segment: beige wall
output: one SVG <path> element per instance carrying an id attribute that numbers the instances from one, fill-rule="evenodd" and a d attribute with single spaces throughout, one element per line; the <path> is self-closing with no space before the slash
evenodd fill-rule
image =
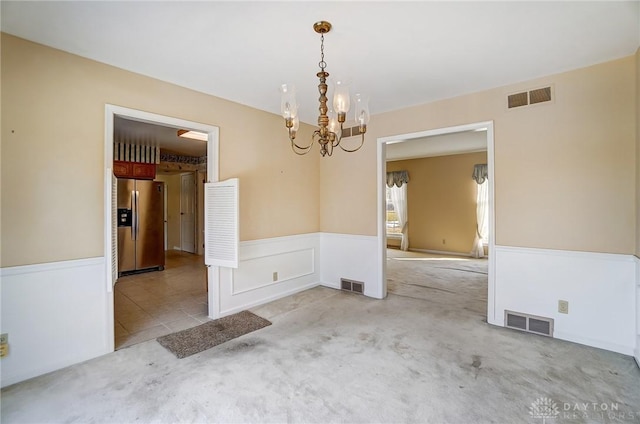
<path id="1" fill-rule="evenodd" d="M 212 125 L 220 126 L 220 178 L 240 177 L 240 239 L 247 240 L 319 231 L 319 155 L 297 156 L 291 152 L 282 119 L 278 116 L 59 51 L 2 33 L 1 48 L 2 157 L 1 168 L 2 266 L 10 266 L 102 256 L 104 248 L 103 223 L 104 114 L 107 103 Z M 299 137 L 310 138 L 312 127 L 303 125 Z"/>
<path id="2" fill-rule="evenodd" d="M 315 153 L 300 158 L 290 151 L 281 117 L 2 34 L 1 55 L 1 191 L 2 267 L 99 256 L 103 255 L 103 213 L 104 107 L 107 103 L 208 124 L 220 126 L 220 178 L 240 177 L 240 238 L 246 240 L 319 231 L 368 235 L 376 235 L 376 138 L 488 120 L 495 122 L 496 242 L 503 245 L 621 253 L 640 253 L 640 224 L 636 216 L 636 158 L 637 130 L 636 87 L 638 55 L 514 85 L 373 116 L 363 149 L 356 153 L 336 152 L 333 157 L 320 159 Z M 505 109 L 505 95 L 519 90 L 539 87 L 554 83 L 555 102 L 511 111 Z M 312 127 L 302 126 L 300 137 L 308 138 Z"/>
<path id="3" fill-rule="evenodd" d="M 336 154 L 332 159 L 321 161 L 321 231 L 375 236 L 377 195 L 376 178 L 376 139 L 380 137 L 493 120 L 495 128 L 495 194 L 496 242 L 500 245 L 630 254 L 635 251 L 636 218 L 635 213 L 635 146 L 636 142 L 635 85 L 635 57 L 629 57 L 531 81 L 373 116 L 369 128 L 365 145 L 358 153 Z M 555 85 L 555 102 L 512 110 L 506 110 L 506 95 L 520 90 Z"/>
<path id="4" fill-rule="evenodd" d="M 408 170 L 410 179 L 407 188 L 409 248 L 414 249 L 445 251 L 468 254 L 472 250 L 476 227 L 476 204 L 477 184 L 471 177 L 475 164 L 487 163 L 486 152 L 455 155 L 387 162 L 387 171 Z"/>

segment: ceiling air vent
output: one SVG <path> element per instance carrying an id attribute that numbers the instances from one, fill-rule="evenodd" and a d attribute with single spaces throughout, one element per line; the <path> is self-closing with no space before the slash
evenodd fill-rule
<path id="1" fill-rule="evenodd" d="M 551 101 L 552 99 L 552 90 L 551 86 L 532 90 L 519 93 L 512 94 L 507 97 L 509 109 Z"/>
<path id="2" fill-rule="evenodd" d="M 505 310 L 505 327 L 522 331 L 553 337 L 553 319 L 551 318 L 542 317 L 531 315 Z"/>

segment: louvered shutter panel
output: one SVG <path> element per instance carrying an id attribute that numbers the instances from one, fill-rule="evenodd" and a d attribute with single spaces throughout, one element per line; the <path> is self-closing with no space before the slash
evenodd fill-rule
<path id="1" fill-rule="evenodd" d="M 213 266 L 238 268 L 239 220 L 239 180 L 236 178 L 220 182 L 205 184 L 205 264 Z"/>
<path id="2" fill-rule="evenodd" d="M 112 230 L 111 239 L 111 261 L 112 281 L 112 285 L 115 286 L 118 274 L 118 240 L 117 217 L 117 178 L 111 173 L 112 184 L 111 191 L 112 192 L 111 199 Z"/>

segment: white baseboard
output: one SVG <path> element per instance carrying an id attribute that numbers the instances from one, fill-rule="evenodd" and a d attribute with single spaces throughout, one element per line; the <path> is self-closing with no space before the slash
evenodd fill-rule
<path id="1" fill-rule="evenodd" d="M 640 367 L 640 258 L 635 255 L 636 283 L 636 343 L 634 353 L 634 357 L 639 367 Z"/>
<path id="2" fill-rule="evenodd" d="M 469 253 L 464 253 L 449 251 L 432 250 L 424 249 L 416 249 L 410 248 L 407 250 L 414 252 L 433 254 L 445 255 L 454 256 L 471 257 L 473 256 Z"/>
<path id="3" fill-rule="evenodd" d="M 324 287 L 341 290 L 341 286 L 340 282 L 334 282 L 336 281 L 330 282 L 325 281 L 320 284 L 320 285 Z"/>
<path id="4" fill-rule="evenodd" d="M 633 356 L 636 345 L 636 273 L 633 255 L 625 255 L 495 246 L 496 272 L 496 317 L 503 317 L 505 309 L 554 319 L 554 337 Z M 563 314 L 558 312 L 558 300 L 569 301 L 569 314 Z"/>
<path id="5" fill-rule="evenodd" d="M 305 285 L 298 285 L 288 290 L 276 292 L 270 296 L 257 299 L 250 301 L 239 306 L 231 307 L 220 312 L 220 317 L 226 316 L 249 309 L 286 297 L 321 285 L 317 282 L 313 282 Z"/>
<path id="6" fill-rule="evenodd" d="M 9 343 L 9 354 L 2 359 L 1 370 L 2 387 L 108 353 L 113 350 L 113 328 L 108 328 L 107 319 L 113 300 L 113 293 L 106 290 L 104 257 L 4 268 L 0 269 L 1 315 L 1 333 L 8 333 Z"/>

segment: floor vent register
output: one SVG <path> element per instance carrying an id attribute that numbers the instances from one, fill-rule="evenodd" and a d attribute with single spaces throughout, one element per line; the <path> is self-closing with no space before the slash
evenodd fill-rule
<path id="1" fill-rule="evenodd" d="M 552 318 L 542 317 L 505 310 L 505 327 L 536 334 L 553 337 L 553 327 L 554 321 Z"/>
<path id="2" fill-rule="evenodd" d="M 363 294 L 364 290 L 364 283 L 362 282 L 352 280 L 343 278 L 341 278 L 341 289 L 346 291 L 355 292 L 353 293 Z"/>

